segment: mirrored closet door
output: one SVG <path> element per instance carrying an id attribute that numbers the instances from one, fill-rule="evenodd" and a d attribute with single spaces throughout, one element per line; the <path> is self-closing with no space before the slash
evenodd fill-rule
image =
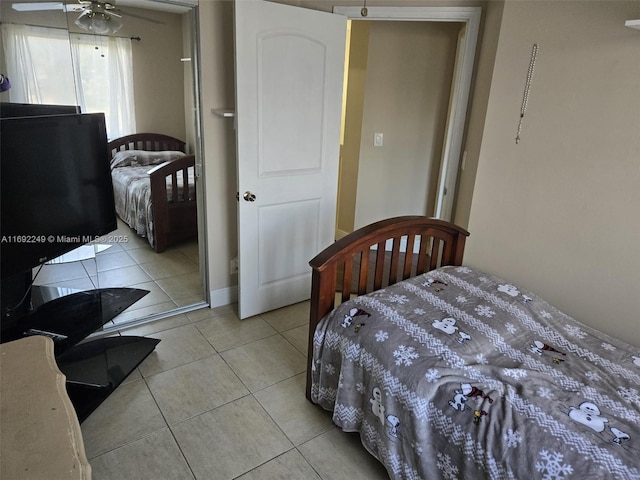
<path id="1" fill-rule="evenodd" d="M 172 137 L 185 143 L 179 147 L 171 146 L 171 152 L 148 152 L 162 148 L 149 142 L 129 146 L 130 153 L 110 157 L 112 175 L 130 170 L 128 180 L 134 187 L 114 188 L 118 215 L 116 229 L 34 270 L 34 285 L 56 287 L 63 293 L 118 287 L 141 289 L 149 292 L 104 326 L 107 332 L 206 306 L 203 243 L 198 233 L 202 189 L 193 164 L 200 164 L 200 142 L 198 97 L 196 68 L 197 2 L 157 2 L 141 0 L 118 0 L 117 4 L 64 2 L 16 1 L 1 1 L 2 51 L 0 55 L 0 71 L 10 82 L 11 88 L 0 93 L 2 103 L 76 106 L 81 113 L 104 112 L 108 141 L 142 132 Z M 191 227 L 175 221 L 167 223 L 153 216 L 152 188 L 144 176 L 168 162 L 189 155 L 194 157 L 184 176 L 176 179 L 177 185 L 166 188 L 166 201 L 185 199 L 193 201 L 193 209 L 177 216 L 193 218 Z M 188 230 L 186 234 L 175 234 L 178 229 Z"/>

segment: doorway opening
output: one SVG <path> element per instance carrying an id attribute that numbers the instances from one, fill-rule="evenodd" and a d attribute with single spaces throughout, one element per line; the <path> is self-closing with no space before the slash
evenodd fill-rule
<path id="1" fill-rule="evenodd" d="M 480 8 L 396 7 L 370 8 L 366 18 L 362 17 L 360 8 L 336 7 L 335 12 L 349 16 L 345 68 L 345 81 L 336 223 L 336 239 L 362 226 L 387 217 L 410 214 L 427 215 L 447 220 L 452 217 L 458 169 L 462 151 L 462 140 L 480 16 Z"/>

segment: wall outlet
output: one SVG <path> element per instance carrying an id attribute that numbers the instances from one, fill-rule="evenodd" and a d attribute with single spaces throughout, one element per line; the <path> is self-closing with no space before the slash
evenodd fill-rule
<path id="1" fill-rule="evenodd" d="M 232 259 L 230 261 L 230 275 L 238 274 L 238 257 L 236 257 Z"/>

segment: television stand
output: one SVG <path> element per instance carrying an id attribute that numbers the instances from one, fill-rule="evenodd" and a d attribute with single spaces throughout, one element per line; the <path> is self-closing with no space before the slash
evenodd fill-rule
<path id="1" fill-rule="evenodd" d="M 1 342 L 5 342 L 18 339 L 30 334 L 43 334 L 53 339 L 56 347 L 56 355 L 75 345 L 100 328 L 119 314 L 149 293 L 149 291 L 135 288 L 106 288 L 82 291 L 42 286 L 33 286 L 31 293 L 31 304 L 29 309 L 11 316 L 2 318 Z"/>
<path id="2" fill-rule="evenodd" d="M 135 336 L 116 336 L 102 338 L 79 344 L 56 357 L 56 361 L 60 369 L 67 377 L 67 391 L 76 411 L 80 424 L 86 419 L 156 347 L 161 340 L 157 339 Z"/>
<path id="3" fill-rule="evenodd" d="M 85 338 L 150 292 L 146 290 L 131 288 L 107 288 L 76 292 L 60 296 L 61 293 L 68 293 L 68 289 L 59 289 L 34 285 L 32 293 L 31 307 L 26 314 L 16 315 L 7 326 L 6 318 L 2 319 L 1 343 L 30 336 L 44 336 L 53 340 L 55 356 L 59 368 L 67 379 L 67 390 L 81 424 L 154 349 L 160 340 L 135 336 L 122 336 L 102 338 L 83 342 Z"/>

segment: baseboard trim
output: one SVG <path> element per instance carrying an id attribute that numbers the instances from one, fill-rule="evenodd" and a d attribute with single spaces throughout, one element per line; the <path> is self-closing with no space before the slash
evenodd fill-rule
<path id="1" fill-rule="evenodd" d="M 238 297 L 238 286 L 232 286 L 221 289 L 215 290 L 210 291 L 210 308 L 214 308 L 224 306 L 235 303 L 237 303 Z"/>

